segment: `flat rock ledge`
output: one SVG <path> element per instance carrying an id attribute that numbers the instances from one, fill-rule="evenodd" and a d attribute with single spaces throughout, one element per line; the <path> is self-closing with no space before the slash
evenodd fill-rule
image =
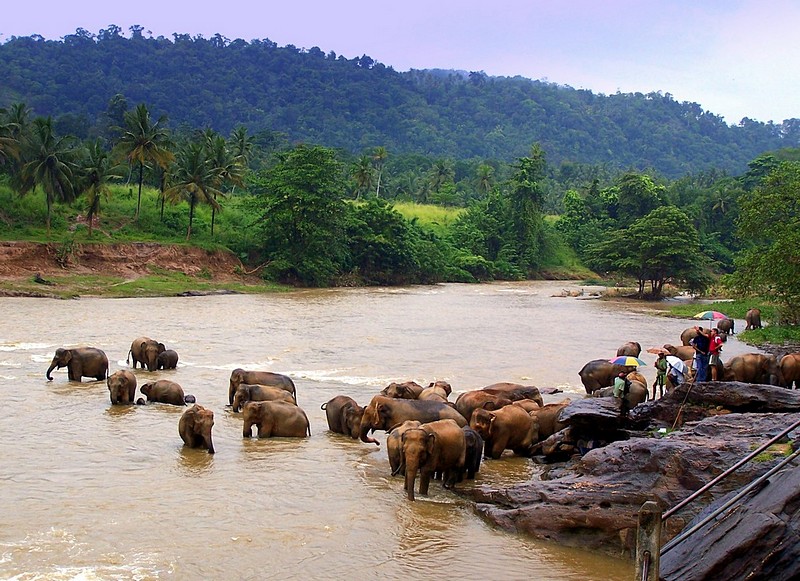
<path id="1" fill-rule="evenodd" d="M 503 489 L 480 486 L 456 489 L 475 502 L 477 512 L 490 522 L 504 529 L 565 545 L 600 551 L 619 556 L 633 557 L 639 509 L 645 501 L 653 500 L 665 511 L 675 505 L 761 445 L 800 419 L 800 393 L 771 386 L 720 382 L 694 385 L 691 389 L 677 389 L 660 400 L 643 404 L 631 410 L 629 423 L 616 432 L 615 441 L 563 462 L 549 464 L 540 480 L 525 482 Z M 707 506 L 765 473 L 780 461 L 790 446 L 785 445 L 760 456 L 665 522 L 662 543 L 675 536 Z M 578 421 L 567 430 L 579 431 L 581 439 L 590 437 L 591 406 L 598 406 L 599 427 L 605 438 L 614 433 L 606 398 L 593 398 L 596 403 L 580 400 L 574 409 L 565 408 L 560 419 L 575 417 Z M 672 424 L 683 426 L 669 433 Z"/>

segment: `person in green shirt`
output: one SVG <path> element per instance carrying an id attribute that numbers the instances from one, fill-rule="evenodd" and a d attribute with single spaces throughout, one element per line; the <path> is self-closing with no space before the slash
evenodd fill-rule
<path id="1" fill-rule="evenodd" d="M 657 370 L 657 376 L 652 386 L 653 392 L 652 399 L 656 399 L 656 389 L 658 386 L 660 393 L 659 397 L 663 397 L 667 366 L 666 354 L 662 352 L 658 354 L 658 358 L 654 364 Z"/>

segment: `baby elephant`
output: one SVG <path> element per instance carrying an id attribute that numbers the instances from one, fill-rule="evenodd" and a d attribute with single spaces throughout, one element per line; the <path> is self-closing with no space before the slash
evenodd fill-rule
<path id="1" fill-rule="evenodd" d="M 330 431 L 336 433 L 348 435 L 354 439 L 358 439 L 360 434 L 360 426 L 364 411 L 363 407 L 359 406 L 355 400 L 345 395 L 338 395 L 320 406 L 326 412 L 326 416 Z"/>
<path id="2" fill-rule="evenodd" d="M 107 378 L 107 383 L 110 394 L 110 399 L 112 404 L 133 404 L 135 400 L 135 396 L 137 384 L 136 377 L 131 371 L 125 370 L 119 370 Z"/>
<path id="3" fill-rule="evenodd" d="M 305 437 L 311 435 L 309 421 L 304 411 L 296 405 L 280 401 L 263 401 L 257 402 L 251 401 L 244 404 L 243 409 L 243 437 L 247 438 L 252 436 L 252 426 L 257 426 L 257 433 L 259 438 L 279 437 Z"/>
<path id="4" fill-rule="evenodd" d="M 279 387 L 261 385 L 241 384 L 236 388 L 232 405 L 232 409 L 234 413 L 238 413 L 246 402 L 251 401 L 283 401 L 291 404 L 296 405 L 294 397 L 291 393 Z"/>
<path id="5" fill-rule="evenodd" d="M 158 354 L 157 360 L 157 364 L 156 369 L 159 370 L 166 369 L 174 369 L 177 367 L 178 359 L 178 355 L 176 351 L 170 349 L 162 352 Z"/>
<path id="6" fill-rule="evenodd" d="M 147 403 L 156 402 L 182 406 L 195 401 L 194 396 L 184 394 L 182 387 L 178 383 L 168 380 L 158 380 L 154 382 L 147 383 L 141 386 L 140 390 L 147 398 Z"/>
<path id="7" fill-rule="evenodd" d="M 214 415 L 212 411 L 196 404 L 183 413 L 180 419 L 178 429 L 180 435 L 185 445 L 191 448 L 206 448 L 211 455 L 215 453 L 213 445 L 211 432 L 214 424 Z"/>

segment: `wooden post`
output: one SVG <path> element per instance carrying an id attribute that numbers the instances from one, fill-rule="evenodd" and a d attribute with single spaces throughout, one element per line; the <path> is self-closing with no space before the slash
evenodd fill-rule
<path id="1" fill-rule="evenodd" d="M 657 503 L 652 501 L 647 501 L 642 506 L 639 512 L 638 523 L 636 553 L 636 581 L 659 581 L 659 573 L 661 541 L 662 513 Z"/>

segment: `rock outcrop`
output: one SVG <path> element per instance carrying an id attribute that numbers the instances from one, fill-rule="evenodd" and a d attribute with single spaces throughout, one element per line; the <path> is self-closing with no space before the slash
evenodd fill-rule
<path id="1" fill-rule="evenodd" d="M 800 419 L 800 394 L 779 388 L 733 383 L 696 384 L 690 391 L 676 390 L 661 400 L 636 407 L 630 414 L 638 427 L 647 426 L 647 431 L 615 431 L 614 408 L 602 400 L 580 400 L 567 407 L 560 416 L 582 439 L 588 436 L 592 418 L 599 418 L 598 425 L 604 437 L 618 440 L 580 456 L 575 455 L 569 462 L 550 466 L 539 481 L 531 481 L 500 490 L 483 487 L 462 490 L 475 501 L 478 512 L 491 522 L 503 528 L 564 544 L 630 556 L 634 548 L 639 507 L 647 500 L 654 500 L 665 510 L 675 505 L 766 441 Z M 757 462 L 752 462 L 665 522 L 664 541 L 673 537 L 708 504 L 764 473 L 777 463 L 778 452 L 775 458 L 767 454 Z M 697 417 L 702 419 L 684 423 L 683 428 L 659 437 L 659 426 L 672 426 L 679 411 L 684 418 Z"/>

